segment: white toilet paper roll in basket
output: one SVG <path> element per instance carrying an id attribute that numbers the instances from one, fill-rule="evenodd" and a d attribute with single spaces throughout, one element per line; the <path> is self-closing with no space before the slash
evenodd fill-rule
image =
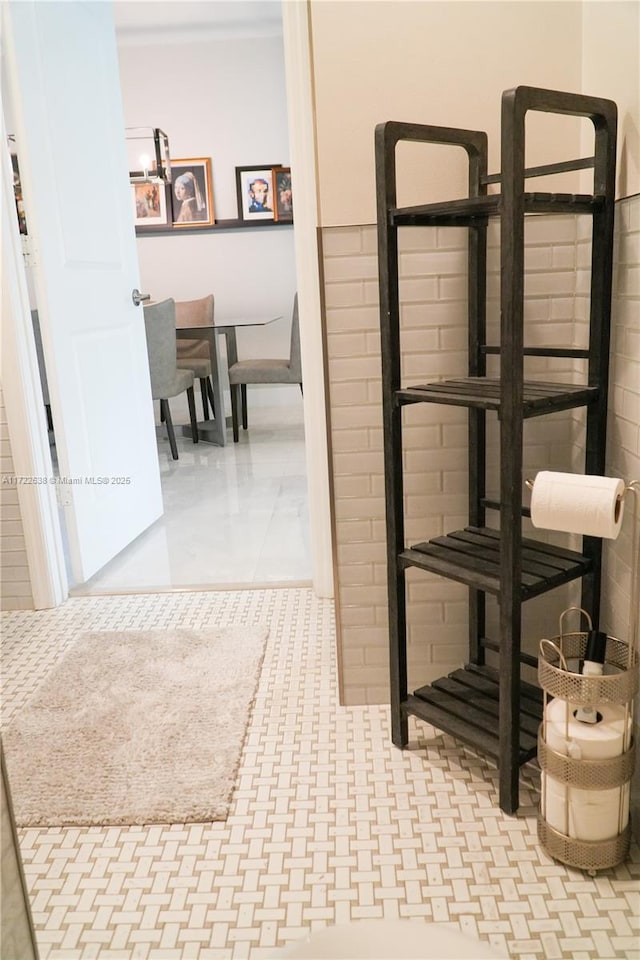
<path id="1" fill-rule="evenodd" d="M 531 501 L 531 519 L 534 527 L 613 539 L 619 535 L 623 516 L 625 483 L 622 479 L 547 471 L 540 471 L 534 480 Z"/>
<path id="2" fill-rule="evenodd" d="M 544 772 L 541 785 L 544 802 L 545 820 L 555 829 L 577 840 L 596 841 L 615 837 L 620 829 L 620 817 L 624 828 L 629 818 L 629 786 L 600 790 L 578 789 L 566 786 Z M 557 698 L 549 702 L 545 710 L 545 740 L 549 747 L 561 754 L 584 760 L 605 760 L 621 755 L 625 746 L 625 735 L 630 732 L 631 719 L 621 705 L 604 703 L 598 706 L 599 722 L 592 724 L 579 721 L 575 716 L 576 705 Z M 622 789 L 622 811 L 620 806 Z"/>
<path id="3" fill-rule="evenodd" d="M 621 705 L 605 703 L 597 706 L 598 713 L 602 719 L 594 724 L 578 721 L 575 716 L 576 705 L 556 697 L 547 706 L 545 712 L 545 740 L 549 747 L 559 753 L 576 759 L 593 760 L 609 759 L 623 754 L 625 733 L 630 732 L 631 718 L 627 716 L 625 725 L 625 709 Z"/>
<path id="4" fill-rule="evenodd" d="M 541 788 L 544 797 L 545 821 L 557 831 L 573 839 L 585 841 L 605 841 L 613 838 L 618 834 L 621 818 L 623 826 L 629 821 L 629 785 L 606 790 L 592 791 L 568 787 L 543 774 Z M 622 811 L 620 811 L 620 790 L 623 790 Z"/>

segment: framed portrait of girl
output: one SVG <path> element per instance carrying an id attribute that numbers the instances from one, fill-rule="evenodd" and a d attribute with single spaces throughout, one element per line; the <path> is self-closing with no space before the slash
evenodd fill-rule
<path id="1" fill-rule="evenodd" d="M 171 160 L 172 184 L 172 220 L 174 228 L 210 226 L 215 222 L 212 185 L 211 162 L 210 158 L 196 158 Z"/>

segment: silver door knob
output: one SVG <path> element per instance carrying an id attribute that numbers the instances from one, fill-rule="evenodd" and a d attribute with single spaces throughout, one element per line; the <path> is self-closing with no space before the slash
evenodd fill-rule
<path id="1" fill-rule="evenodd" d="M 142 303 L 151 300 L 151 296 L 148 294 L 143 294 L 135 287 L 132 292 L 132 300 L 135 306 L 138 306 Z"/>

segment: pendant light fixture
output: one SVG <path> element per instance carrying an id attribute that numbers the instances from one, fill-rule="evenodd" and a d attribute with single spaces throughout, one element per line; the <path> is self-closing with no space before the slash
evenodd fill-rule
<path id="1" fill-rule="evenodd" d="M 147 127 L 132 127 L 125 129 L 130 170 L 129 178 L 132 183 L 148 182 L 165 183 L 171 183 L 171 167 L 169 151 L 169 142 L 167 134 L 159 128 Z"/>

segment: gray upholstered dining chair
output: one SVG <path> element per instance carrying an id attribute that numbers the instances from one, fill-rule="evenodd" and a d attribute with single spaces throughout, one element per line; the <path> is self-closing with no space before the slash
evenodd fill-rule
<path id="1" fill-rule="evenodd" d="M 169 400 L 186 390 L 188 402 L 193 442 L 198 443 L 198 434 L 193 387 L 194 381 L 194 372 L 190 369 L 178 369 L 176 351 L 176 335 L 175 302 L 172 298 L 144 306 L 144 316 L 151 383 L 152 398 L 160 400 L 160 410 L 161 418 L 166 424 L 168 437 L 173 460 L 179 459 L 169 404 Z"/>
<path id="2" fill-rule="evenodd" d="M 298 303 L 297 292 L 294 298 L 291 329 L 290 354 L 288 358 L 270 358 L 243 360 L 229 365 L 229 381 L 231 393 L 233 435 L 234 443 L 239 441 L 238 399 L 242 401 L 242 429 L 248 429 L 247 396 L 246 385 L 250 383 L 257 384 L 275 383 L 298 384 L 302 390 Z"/>
<path id="3" fill-rule="evenodd" d="M 211 374 L 211 364 L 208 340 L 181 339 L 179 333 L 181 327 L 208 327 L 213 325 L 214 311 L 214 296 L 211 294 L 203 298 L 187 301 L 176 301 L 176 325 L 178 333 L 177 346 L 177 364 L 179 369 L 192 369 L 200 384 L 204 419 L 209 420 L 209 404 L 214 417 L 215 408 Z"/>

